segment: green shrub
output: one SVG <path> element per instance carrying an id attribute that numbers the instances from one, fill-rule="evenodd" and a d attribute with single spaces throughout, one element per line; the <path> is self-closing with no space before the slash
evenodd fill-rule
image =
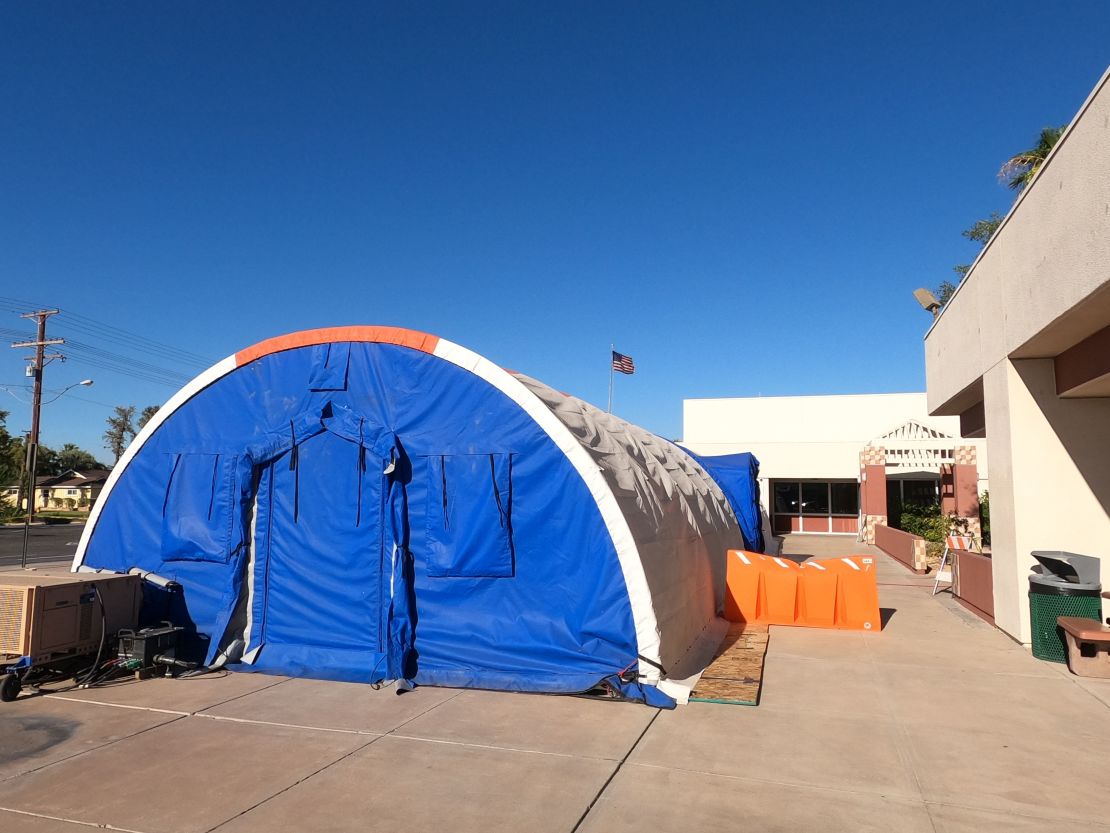
<path id="1" fill-rule="evenodd" d="M 951 526 L 951 520 L 941 513 L 939 502 L 931 504 L 908 504 L 903 507 L 899 523 L 899 528 L 907 532 L 921 537 L 930 542 L 943 543 L 946 536 Z"/>
<path id="2" fill-rule="evenodd" d="M 989 491 L 984 491 L 980 497 L 981 536 L 983 543 L 989 545 L 991 540 L 990 533 L 990 514 Z"/>

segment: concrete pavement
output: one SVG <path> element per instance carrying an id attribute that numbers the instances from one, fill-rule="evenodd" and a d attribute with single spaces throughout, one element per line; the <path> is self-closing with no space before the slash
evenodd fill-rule
<path id="1" fill-rule="evenodd" d="M 243 674 L 172 681 L 159 679 L 0 704 L 0 830 L 75 833 L 90 824 L 146 833 L 186 831 L 451 831 L 527 830 L 531 833 L 734 830 L 755 831 L 1109 831 L 1110 681 L 1083 681 L 1037 659 L 945 596 L 930 597 L 931 583 L 877 554 L 886 627 L 882 633 L 848 633 L 772 627 L 761 705 L 757 708 L 697 703 L 665 713 L 634 705 L 570 698 L 424 688 L 397 697 L 390 689 Z M 786 542 L 787 553 L 832 555 L 869 551 L 849 540 L 796 536 Z"/>

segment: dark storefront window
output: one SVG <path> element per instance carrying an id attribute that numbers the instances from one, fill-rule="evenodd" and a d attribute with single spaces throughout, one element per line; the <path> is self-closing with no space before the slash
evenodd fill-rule
<path id="1" fill-rule="evenodd" d="M 786 482 L 776 481 L 774 487 L 774 511 L 778 514 L 795 514 L 799 513 L 798 498 L 799 482 Z"/>
<path id="2" fill-rule="evenodd" d="M 829 484 L 825 482 L 803 482 L 801 491 L 802 499 L 802 513 L 808 515 L 827 515 L 829 511 Z"/>
<path id="3" fill-rule="evenodd" d="M 830 483 L 831 499 L 831 515 L 858 515 L 859 507 L 859 493 L 858 486 L 855 482 L 839 483 Z"/>
<path id="4" fill-rule="evenodd" d="M 928 506 L 939 503 L 938 480 L 904 480 L 903 485 L 903 493 L 902 497 L 904 505 L 913 505 Z"/>
<path id="5" fill-rule="evenodd" d="M 815 533 L 854 533 L 858 530 L 859 486 L 855 481 L 801 481 L 773 481 L 773 529 L 778 533 L 802 532 Z"/>

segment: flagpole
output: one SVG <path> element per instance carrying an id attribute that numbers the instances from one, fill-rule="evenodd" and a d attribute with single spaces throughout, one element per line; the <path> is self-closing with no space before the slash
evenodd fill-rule
<path id="1" fill-rule="evenodd" d="M 613 358 L 613 354 L 615 351 L 615 345 L 611 343 L 610 366 L 610 372 L 607 413 L 612 413 L 613 383 L 614 377 Z"/>

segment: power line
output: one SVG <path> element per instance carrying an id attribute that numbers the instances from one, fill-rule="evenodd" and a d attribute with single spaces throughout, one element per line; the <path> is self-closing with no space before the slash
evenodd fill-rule
<path id="1" fill-rule="evenodd" d="M 66 344 L 68 353 L 85 364 L 141 380 L 178 388 L 192 379 L 191 375 L 100 348 L 80 341 L 69 340 Z M 0 336 L 8 336 L 20 338 L 25 335 L 19 331 L 0 327 Z"/>
<path id="2" fill-rule="evenodd" d="M 75 353 L 83 353 L 102 360 L 118 363 L 136 370 L 164 376 L 173 381 L 183 384 L 193 377 L 178 371 L 166 368 L 109 351 L 78 341 L 68 340 L 67 344 L 69 351 Z"/>
<path id="3" fill-rule="evenodd" d="M 67 318 L 59 321 L 59 327 L 101 339 L 112 344 L 132 347 L 145 353 L 152 354 L 164 359 L 193 367 L 206 368 L 212 365 L 214 361 L 206 357 L 176 348 L 133 334 L 103 325 L 88 323 L 79 316 L 66 312 Z"/>
<path id="4" fill-rule="evenodd" d="M 216 362 L 210 357 L 180 348 L 63 308 L 63 316 L 55 324 L 60 328 L 71 329 L 117 346 L 124 346 L 147 355 L 152 354 L 169 361 L 187 365 L 194 369 L 205 369 Z M 0 308 L 16 312 L 34 305 L 22 299 L 0 296 Z"/>

